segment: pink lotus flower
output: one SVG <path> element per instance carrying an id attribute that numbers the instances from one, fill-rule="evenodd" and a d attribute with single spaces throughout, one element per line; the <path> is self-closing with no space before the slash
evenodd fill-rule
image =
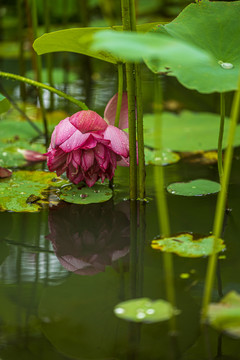
<path id="1" fill-rule="evenodd" d="M 95 112 L 90 110 L 84 111 L 80 111 L 61 121 L 54 129 L 51 139 L 51 143 L 47 153 L 48 159 L 47 163 L 50 171 L 56 171 L 58 176 L 62 174 L 66 171 L 67 176 L 75 185 L 84 180 L 89 187 L 92 187 L 99 178 L 103 182 L 105 178 L 111 180 L 114 174 L 118 161 L 124 162 L 128 167 L 129 163 L 129 141 L 128 134 L 121 130 L 128 126 L 128 117 L 127 94 L 123 92 L 122 106 L 120 115 L 119 128 L 114 126 L 117 100 L 117 94 L 110 100 L 106 107 L 104 114 L 104 119 Z"/>

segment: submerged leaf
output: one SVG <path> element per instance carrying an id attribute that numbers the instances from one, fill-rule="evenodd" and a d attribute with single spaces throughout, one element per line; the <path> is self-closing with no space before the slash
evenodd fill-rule
<path id="1" fill-rule="evenodd" d="M 159 300 L 153 301 L 147 298 L 141 298 L 137 299 L 134 299 L 122 302 L 115 306 L 114 311 L 115 315 L 120 318 L 125 320 L 137 322 L 151 323 L 163 321 L 170 319 L 171 317 L 180 313 L 180 311 L 172 307 L 172 305 L 168 302 L 163 300 Z"/>
<path id="2" fill-rule="evenodd" d="M 189 152 L 204 151 L 217 149 L 218 145 L 218 136 L 220 120 L 220 116 L 212 113 L 196 113 L 189 111 L 182 111 L 180 115 L 178 115 L 168 112 L 164 112 L 162 115 L 162 131 L 164 135 L 162 139 L 162 144 L 163 148 L 167 148 L 174 151 Z M 154 148 L 160 134 L 156 133 L 154 124 L 155 120 L 155 114 L 146 114 L 144 117 L 144 131 L 145 145 Z M 229 118 L 225 118 L 225 125 L 223 141 L 223 148 L 225 148 L 227 144 L 227 136 L 230 123 Z M 235 147 L 240 145 L 240 127 L 238 124 L 234 142 Z"/>
<path id="3" fill-rule="evenodd" d="M 179 161 L 180 160 L 180 156 L 178 154 L 171 151 L 167 149 L 165 149 L 162 151 L 160 157 L 159 155 L 159 151 L 153 150 L 151 150 L 147 148 L 145 148 L 145 163 L 149 165 L 167 165 L 175 163 Z"/>
<path id="4" fill-rule="evenodd" d="M 193 181 L 185 182 L 178 182 L 171 184 L 167 187 L 167 191 L 172 194 L 176 195 L 189 196 L 202 196 L 216 193 L 220 191 L 221 187 L 219 183 L 204 179 L 198 179 Z"/>
<path id="5" fill-rule="evenodd" d="M 207 322 L 212 326 L 218 330 L 226 332 L 229 335 L 236 338 L 240 338 L 240 295 L 234 291 L 230 291 L 227 295 L 223 297 L 219 303 L 210 303 L 208 310 Z"/>
<path id="6" fill-rule="evenodd" d="M 60 199 L 70 203 L 81 204 L 85 204 L 98 203 L 107 201 L 111 198 L 113 194 L 112 191 L 107 184 L 102 184 L 98 183 L 100 184 L 96 184 L 90 188 L 85 185 L 83 186 L 79 185 L 81 184 L 75 185 L 73 184 L 65 185 L 62 187 L 60 195 Z"/>
<path id="7" fill-rule="evenodd" d="M 185 257 L 197 257 L 208 256 L 212 254 L 213 250 L 214 236 L 200 237 L 191 233 L 182 233 L 175 236 L 158 239 L 153 240 L 151 245 L 153 249 L 160 250 L 164 252 L 174 253 L 180 256 Z M 222 239 L 218 239 L 217 244 L 216 252 L 219 252 L 225 249 L 225 246 Z"/>

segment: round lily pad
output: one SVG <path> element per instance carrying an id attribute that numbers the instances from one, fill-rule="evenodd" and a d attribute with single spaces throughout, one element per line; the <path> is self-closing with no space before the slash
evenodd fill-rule
<path id="1" fill-rule="evenodd" d="M 162 147 L 170 149 L 173 151 L 186 152 L 206 151 L 213 150 L 218 148 L 218 137 L 220 122 L 220 116 L 212 113 L 196 113 L 189 111 L 182 111 L 180 115 L 178 115 L 168 112 L 164 112 L 161 117 L 162 125 L 162 131 L 163 135 L 162 140 Z M 158 141 L 159 135 L 155 130 L 155 114 L 146 114 L 144 117 L 144 133 L 145 145 L 155 148 Z M 227 138 L 230 122 L 229 118 L 225 118 L 225 127 L 223 141 L 223 148 L 225 148 L 227 144 Z M 234 143 L 235 147 L 240 145 L 240 124 L 237 127 Z"/>
<path id="2" fill-rule="evenodd" d="M 113 194 L 111 189 L 109 188 L 108 184 L 96 184 L 92 187 L 90 188 L 86 186 L 82 186 L 79 184 L 77 185 L 71 184 L 67 185 L 64 185 L 61 190 L 60 197 L 60 199 L 70 203 L 81 204 L 99 203 L 107 201 L 111 198 Z"/>
<path id="3" fill-rule="evenodd" d="M 204 179 L 198 179 L 193 181 L 185 182 L 178 182 L 170 184 L 167 188 L 167 191 L 172 194 L 176 195 L 187 196 L 203 196 L 216 193 L 220 191 L 221 187 L 219 183 L 212 181 Z"/>
<path id="4" fill-rule="evenodd" d="M 167 149 L 164 149 L 159 157 L 159 152 L 158 152 L 155 150 L 151 150 L 147 148 L 145 148 L 145 163 L 149 165 L 167 165 L 175 163 L 179 161 L 180 157 L 177 153 L 175 153 Z"/>
<path id="5" fill-rule="evenodd" d="M 56 177 L 55 173 L 40 171 L 19 171 L 13 173 L 11 178 L 1 179 L 0 182 L 0 211 L 28 212 L 34 212 L 39 211 L 41 207 L 40 204 L 44 201 L 45 197 L 42 193 L 50 187 L 59 187 L 63 185 L 66 181 Z"/>
<path id="6" fill-rule="evenodd" d="M 238 34 L 240 30 L 240 24 L 239 20 L 240 14 L 240 1 L 232 2 L 210 1 L 204 0 L 188 5 L 173 21 L 166 25 L 159 25 L 152 30 L 168 36 L 172 39 L 185 41 L 188 43 L 208 52 L 212 57 L 212 61 L 203 61 L 201 65 L 190 64 L 186 67 L 183 63 L 182 66 L 171 68 L 171 64 L 165 61 L 160 63 L 148 61 L 147 64 L 153 72 L 157 72 L 162 71 L 164 67 L 172 70 L 172 74 L 178 78 L 179 82 L 188 88 L 196 90 L 203 93 L 222 92 L 236 90 L 238 87 L 238 81 L 240 69 L 240 47 Z"/>
<path id="7" fill-rule="evenodd" d="M 191 257 L 189 258 L 197 257 L 208 256 L 213 253 L 213 248 L 214 236 L 201 237 L 197 235 L 190 233 L 182 233 L 175 236 L 158 239 L 153 239 L 151 246 L 153 249 L 160 250 L 164 252 L 174 253 L 180 256 L 185 257 Z M 225 249 L 225 246 L 222 239 L 218 239 L 218 243 L 217 245 L 216 252 L 219 252 Z"/>
<path id="8" fill-rule="evenodd" d="M 120 318 L 125 320 L 137 322 L 151 323 L 158 322 L 170 319 L 171 317 L 180 313 L 180 311 L 172 307 L 172 305 L 168 302 L 163 300 L 159 300 L 153 301 L 147 298 L 141 298 L 137 299 L 134 299 L 122 302 L 115 306 L 114 311 L 115 315 Z"/>
<path id="9" fill-rule="evenodd" d="M 212 326 L 218 330 L 226 332 L 229 335 L 236 338 L 240 338 L 240 296 L 236 291 L 232 291 L 223 297 L 219 303 L 211 303 L 208 309 L 207 322 Z"/>

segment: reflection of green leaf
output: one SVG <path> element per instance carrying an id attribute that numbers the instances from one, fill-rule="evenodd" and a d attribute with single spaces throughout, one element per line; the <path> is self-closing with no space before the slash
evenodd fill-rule
<path id="1" fill-rule="evenodd" d="M 86 186 L 82 187 L 79 185 L 70 184 L 69 186 L 64 186 L 62 190 L 61 189 L 60 199 L 70 203 L 81 204 L 86 204 L 97 203 L 107 201 L 112 197 L 112 191 L 107 184 L 96 184 L 92 187 L 90 188 Z"/>
<path id="2" fill-rule="evenodd" d="M 191 89 L 195 89 L 202 93 L 220 92 L 224 92 L 238 89 L 238 82 L 240 66 L 240 51 L 239 38 L 240 24 L 239 20 L 240 14 L 240 1 L 234 2 L 200 1 L 186 7 L 179 15 L 179 16 L 170 23 L 163 26 L 159 26 L 154 29 L 155 32 L 167 34 L 170 39 L 185 41 L 191 45 L 199 47 L 204 51 L 208 51 L 212 56 L 213 62 L 203 62 L 197 66 L 194 64 L 189 64 L 188 70 L 184 67 L 172 68 L 170 61 L 163 62 L 157 66 L 156 61 L 153 65 L 148 61 L 148 66 L 155 72 L 162 70 L 163 66 L 170 67 L 173 73 L 184 86 Z M 233 64 L 233 68 L 229 70 L 224 69 L 219 62 L 229 63 Z"/>
<path id="3" fill-rule="evenodd" d="M 1 41 L 0 44 L 0 58 L 13 59 L 19 59 L 19 42 Z M 25 50 L 23 55 L 25 59 L 29 59 L 31 57 L 31 53 L 30 48 L 29 50 Z M 4 18 L 6 17 L 2 17 L 2 19 Z M 17 20 L 16 18 L 15 20 Z"/>
<path id="4" fill-rule="evenodd" d="M 1 265 L 10 253 L 10 251 L 9 247 L 4 241 L 0 241 L 0 265 Z"/>
<path id="5" fill-rule="evenodd" d="M 60 68 L 54 68 L 52 71 L 52 80 L 55 85 L 62 84 L 65 82 L 66 71 L 64 69 Z M 68 82 L 71 83 L 78 79 L 78 74 L 72 71 L 68 71 L 67 75 L 68 79 Z M 48 69 L 44 68 L 41 74 L 43 83 L 48 83 Z M 34 78 L 34 71 L 31 70 L 26 73 L 26 77 L 30 78 L 30 79 Z"/>
<path id="6" fill-rule="evenodd" d="M 189 152 L 213 150 L 217 148 L 220 119 L 218 115 L 210 113 L 195 113 L 188 111 L 182 111 L 180 115 L 176 115 L 171 113 L 165 112 L 162 115 L 162 134 L 163 132 L 162 144 L 163 148 L 167 148 L 176 151 Z M 145 144 L 154 148 L 159 136 L 156 132 L 154 127 L 155 115 L 151 114 L 144 115 Z M 223 142 L 223 147 L 225 148 L 227 144 L 227 137 L 230 121 L 227 117 L 225 120 L 225 128 Z M 236 134 L 234 143 L 235 147 L 240 145 L 240 126 L 237 126 Z"/>
<path id="7" fill-rule="evenodd" d="M 50 187 L 57 187 L 62 185 L 65 181 L 60 179 L 53 182 L 53 179 L 56 178 L 56 174 L 54 173 L 39 171 L 19 171 L 14 173 L 11 178 L 5 179 L 0 180 L 1 187 L 0 190 L 0 211 L 4 211 L 6 210 L 18 212 L 34 212 L 39 211 L 40 207 L 39 201 L 41 202 L 44 198 L 42 192 L 46 190 Z"/>
<path id="8" fill-rule="evenodd" d="M 26 149 L 29 150 L 36 151 L 41 153 L 45 153 L 45 149 L 44 145 L 40 144 L 30 144 L 26 141 L 17 141 L 11 144 L 5 143 L 1 143 L 0 141 L 0 166 L 5 167 L 16 167 L 24 165 L 27 163 L 27 162 L 20 151 Z"/>
<path id="9" fill-rule="evenodd" d="M 204 179 L 198 179 L 193 181 L 185 182 L 178 182 L 170 184 L 167 188 L 167 191 L 172 194 L 176 195 L 189 196 L 202 196 L 216 193 L 220 191 L 221 187 L 219 183 Z"/>
<path id="10" fill-rule="evenodd" d="M 151 301 L 150 299 L 146 298 L 142 298 L 138 299 L 134 299 L 122 302 L 115 306 L 114 311 L 115 315 L 120 318 L 126 320 L 137 322 L 151 323 L 163 321 L 170 319 L 174 315 L 179 314 L 179 311 L 173 308 L 171 304 L 166 301 L 162 300 Z"/>
<path id="11" fill-rule="evenodd" d="M 147 148 L 145 148 L 145 160 L 146 164 L 157 165 L 166 165 L 175 163 L 179 161 L 180 157 L 179 155 L 167 149 L 165 149 L 161 152 L 161 156 L 159 156 L 158 152 L 154 151 L 156 150 L 151 150 Z"/>
<path id="12" fill-rule="evenodd" d="M 183 257 L 197 257 L 208 256 L 212 254 L 213 250 L 213 245 L 214 237 L 212 236 L 204 237 L 194 236 L 194 234 L 188 233 L 184 233 L 171 237 L 160 239 L 156 239 L 152 241 L 152 248 L 158 250 L 165 252 L 175 253 L 176 254 Z M 218 244 L 216 250 L 217 252 L 221 251 L 225 249 L 225 245 L 223 244 L 223 240 L 218 239 Z"/>
<path id="13" fill-rule="evenodd" d="M 211 303 L 208 309 L 208 314 L 207 321 L 215 328 L 221 331 L 223 331 L 230 335 L 234 337 L 240 338 L 240 296 L 236 291 L 231 291 L 225 296 L 224 296 L 219 303 Z"/>
<path id="14" fill-rule="evenodd" d="M 6 97 L 4 97 L 0 92 L 0 114 L 5 112 L 9 110 L 8 109 L 10 108 L 10 103 Z"/>

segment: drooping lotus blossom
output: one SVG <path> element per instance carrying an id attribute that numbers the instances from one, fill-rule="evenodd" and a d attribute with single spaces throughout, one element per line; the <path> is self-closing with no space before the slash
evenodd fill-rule
<path id="1" fill-rule="evenodd" d="M 120 115 L 119 128 L 114 126 L 118 93 L 107 104 L 104 114 L 104 119 L 94 111 L 88 110 L 80 111 L 61 121 L 54 129 L 51 139 L 51 143 L 47 153 L 48 158 L 47 163 L 50 171 L 56 171 L 58 176 L 62 174 L 66 171 L 67 176 L 75 185 L 84 180 L 89 187 L 93 186 L 99 178 L 103 182 L 105 178 L 111 180 L 113 176 L 118 162 L 125 163 L 128 167 L 129 163 L 129 141 L 128 134 L 121 130 L 128 126 L 128 116 L 127 93 L 123 93 L 122 105 Z"/>
<path id="2" fill-rule="evenodd" d="M 18 149 L 18 152 L 22 154 L 27 161 L 32 162 L 41 162 L 46 160 L 47 158 L 47 156 L 46 155 L 39 152 L 30 150 L 22 149 Z"/>

